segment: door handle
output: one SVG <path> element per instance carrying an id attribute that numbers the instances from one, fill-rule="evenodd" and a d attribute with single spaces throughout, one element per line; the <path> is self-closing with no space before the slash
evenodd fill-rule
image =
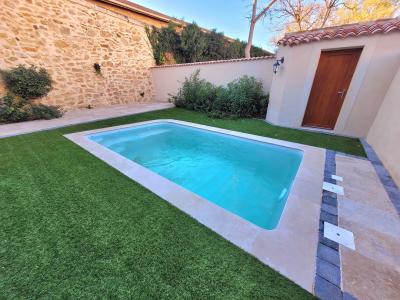
<path id="1" fill-rule="evenodd" d="M 343 98 L 346 91 L 344 88 L 343 90 L 338 92 L 338 95 L 339 93 L 341 100 Z"/>

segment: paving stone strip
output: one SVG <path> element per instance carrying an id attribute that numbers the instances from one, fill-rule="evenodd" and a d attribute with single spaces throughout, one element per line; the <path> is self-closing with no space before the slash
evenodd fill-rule
<path id="1" fill-rule="evenodd" d="M 336 194 L 323 190 L 322 199 L 319 228 L 319 238 L 316 262 L 316 274 L 314 290 L 315 291 L 315 295 L 321 299 L 343 299 L 343 293 L 341 289 L 341 272 L 340 267 L 339 244 L 324 237 L 324 222 L 328 222 L 337 226 L 338 224 L 338 206 Z M 334 184 L 336 184 L 336 180 L 332 179 L 332 175 L 336 175 L 335 151 L 327 150 L 325 162 L 324 181 Z"/>
<path id="2" fill-rule="evenodd" d="M 392 203 L 396 209 L 399 216 L 400 216 L 400 191 L 397 185 L 393 180 L 389 173 L 383 165 L 381 161 L 373 149 L 364 139 L 360 139 L 369 160 L 373 165 L 378 176 L 388 195 Z"/>

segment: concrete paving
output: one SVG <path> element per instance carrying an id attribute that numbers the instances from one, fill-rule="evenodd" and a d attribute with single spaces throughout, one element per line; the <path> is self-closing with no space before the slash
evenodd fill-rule
<path id="1" fill-rule="evenodd" d="M 342 268 L 342 288 L 344 293 L 359 299 L 400 299 L 400 219 L 396 210 L 370 161 L 345 156 L 337 155 L 336 160 L 337 175 L 342 176 L 344 180 L 341 184 L 346 192 L 343 196 L 338 195 L 339 226 L 353 232 L 355 240 L 356 251 L 340 246 L 340 252 Z"/>
<path id="2" fill-rule="evenodd" d="M 18 135 L 63 127 L 77 124 L 90 122 L 140 113 L 174 107 L 173 104 L 164 102 L 153 102 L 151 103 L 138 103 L 119 105 L 114 105 L 101 107 L 90 109 L 83 109 L 66 112 L 62 118 L 47 120 L 39 120 L 16 123 L 0 125 L 0 138 L 3 138 Z"/>

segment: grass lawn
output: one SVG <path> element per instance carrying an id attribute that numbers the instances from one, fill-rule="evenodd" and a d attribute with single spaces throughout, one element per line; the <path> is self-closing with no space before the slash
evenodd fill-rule
<path id="1" fill-rule="evenodd" d="M 159 118 L 173 118 L 304 143 L 358 155 L 364 154 L 360 143 L 356 140 L 274 127 L 257 120 L 212 120 L 202 114 L 178 109 L 164 110 L 9 138 L 0 141 L 0 298 L 92 298 L 96 297 L 141 298 L 219 298 L 300 299 L 313 298 L 310 294 L 197 222 L 191 218 L 63 137 L 67 133 Z"/>

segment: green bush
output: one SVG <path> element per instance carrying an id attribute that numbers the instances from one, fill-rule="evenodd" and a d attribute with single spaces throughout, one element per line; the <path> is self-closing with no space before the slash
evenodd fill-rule
<path id="1" fill-rule="evenodd" d="M 259 80 L 258 82 L 254 77 L 244 76 L 234 81 L 229 83 L 227 88 L 228 92 L 229 99 L 227 101 L 231 102 L 231 110 L 232 114 L 242 117 L 246 117 L 265 116 L 260 114 L 266 113 L 266 107 L 268 103 L 268 96 L 264 94 L 262 84 Z"/>
<path id="2" fill-rule="evenodd" d="M 15 97 L 9 93 L 1 98 L 0 99 L 0 123 L 17 122 L 33 120 L 42 119 L 50 119 L 62 117 L 62 113 L 58 107 L 52 106 L 43 105 L 43 104 L 34 105 Z"/>
<path id="3" fill-rule="evenodd" d="M 22 98 L 27 100 L 36 99 L 47 95 L 51 89 L 51 78 L 47 71 L 42 68 L 38 70 L 34 65 L 28 68 L 22 65 L 17 66 L 17 67 L 7 71 L 1 71 L 1 74 L 6 87 L 10 92 Z"/>
<path id="4" fill-rule="evenodd" d="M 179 107 L 186 108 L 192 110 L 205 112 L 214 117 L 227 118 L 238 118 L 265 117 L 268 104 L 268 95 L 265 95 L 262 88 L 262 83 L 253 77 L 245 76 L 229 83 L 226 87 L 222 86 L 216 86 L 205 80 L 199 77 L 200 70 L 196 70 L 190 77 L 185 79 L 180 89 L 177 94 L 172 96 L 169 100 Z"/>
<path id="5" fill-rule="evenodd" d="M 189 78 L 185 78 L 182 87 L 178 92 L 177 95 L 171 97 L 170 101 L 174 103 L 176 107 L 181 107 L 197 111 L 207 112 L 211 111 L 212 106 L 212 102 L 215 97 L 215 87 L 210 83 L 203 79 L 200 79 L 199 74 L 200 70 L 196 70 Z"/>
<path id="6" fill-rule="evenodd" d="M 33 104 L 32 100 L 42 97 L 47 95 L 51 89 L 51 78 L 47 71 L 43 68 L 38 70 L 36 67 L 32 66 L 28 68 L 22 65 L 6 71 L 2 70 L 0 73 L 6 87 L 8 93 L 0 99 L 0 122 L 15 122 L 40 119 L 49 119 L 61 117 L 62 113 L 58 107 L 39 104 Z"/>
<path id="7" fill-rule="evenodd" d="M 195 23 L 189 24 L 183 28 L 171 22 L 169 26 L 162 28 L 150 27 L 146 27 L 146 32 L 153 49 L 153 55 L 157 65 L 169 63 L 186 63 L 204 61 L 229 59 L 240 58 L 244 57 L 244 50 L 246 46 L 245 42 L 238 40 L 233 40 L 226 38 L 222 32 L 218 32 L 214 29 L 210 31 L 204 31 Z M 251 51 L 251 57 L 271 55 L 271 53 L 258 47 L 252 46 Z M 175 59 L 167 59 L 167 56 L 171 56 Z"/>
<path id="8" fill-rule="evenodd" d="M 61 117 L 62 116 L 62 112 L 60 111 L 59 107 L 55 106 L 51 106 L 40 104 L 32 106 L 32 117 L 35 119 L 45 119 L 47 120 Z"/>
<path id="9" fill-rule="evenodd" d="M 30 105 L 18 100 L 13 96 L 9 93 L 0 99 L 0 122 L 16 122 L 28 120 L 29 116 L 31 112 Z"/>

